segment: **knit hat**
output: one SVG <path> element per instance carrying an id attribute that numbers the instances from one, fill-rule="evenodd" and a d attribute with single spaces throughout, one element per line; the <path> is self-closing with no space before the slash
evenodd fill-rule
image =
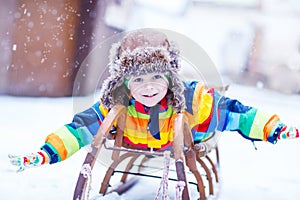
<path id="1" fill-rule="evenodd" d="M 169 89 L 167 94 L 168 104 L 173 106 L 173 108 L 177 113 L 185 109 L 184 89 L 183 82 L 178 77 L 178 71 L 180 70 L 179 57 L 179 51 L 173 42 L 169 41 L 165 34 L 155 29 L 141 29 L 128 33 L 119 43 L 113 44 L 110 53 L 110 59 L 108 64 L 110 76 L 103 83 L 100 93 L 100 100 L 104 107 L 109 109 L 118 104 L 128 105 L 130 96 L 130 92 L 123 82 L 133 76 L 143 75 L 149 73 L 161 73 L 167 76 L 169 81 Z"/>

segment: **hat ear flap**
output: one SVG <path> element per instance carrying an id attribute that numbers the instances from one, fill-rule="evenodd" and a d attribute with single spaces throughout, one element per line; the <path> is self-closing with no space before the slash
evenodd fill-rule
<path id="1" fill-rule="evenodd" d="M 118 82 L 118 78 L 110 76 L 104 82 L 101 88 L 100 95 L 100 100 L 104 107 L 110 109 L 114 104 L 113 94 L 112 94 L 116 87 Z"/>
<path id="2" fill-rule="evenodd" d="M 110 109 L 115 105 L 120 104 L 127 106 L 129 101 L 130 92 L 128 88 L 123 84 L 119 84 L 122 83 L 123 83 L 123 77 L 113 77 L 111 76 L 105 80 L 103 84 L 101 89 L 100 94 L 101 99 L 100 100 L 104 107 Z"/>
<path id="3" fill-rule="evenodd" d="M 173 94 L 172 96 L 171 94 L 171 99 L 169 99 L 170 103 L 173 107 L 173 108 L 177 113 L 181 112 L 186 109 L 186 105 L 184 93 L 184 87 L 183 83 L 173 72 L 169 72 L 168 74 L 170 81 L 169 79 L 170 85 L 169 83 L 169 88 Z"/>
<path id="4" fill-rule="evenodd" d="M 106 108 L 110 109 L 110 103 L 108 103 L 112 101 L 112 96 L 111 92 L 113 88 L 113 86 L 112 82 L 108 79 L 106 79 L 103 83 L 102 88 L 101 86 L 100 97 L 100 101 L 103 105 Z"/>
<path id="5" fill-rule="evenodd" d="M 128 106 L 130 97 L 130 90 L 124 85 L 126 84 L 121 84 L 121 85 L 115 88 L 112 93 L 113 103 L 113 105 L 122 104 L 120 105 Z"/>

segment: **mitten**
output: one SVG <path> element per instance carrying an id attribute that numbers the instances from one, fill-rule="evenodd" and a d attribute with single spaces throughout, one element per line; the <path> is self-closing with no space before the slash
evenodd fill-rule
<path id="1" fill-rule="evenodd" d="M 281 130 L 278 136 L 278 140 L 283 139 L 290 139 L 299 138 L 299 128 L 291 126 L 284 126 Z"/>
<path id="2" fill-rule="evenodd" d="M 49 157 L 47 153 L 43 151 L 40 151 L 36 153 L 32 153 L 24 156 L 11 155 L 10 153 L 8 156 L 10 160 L 11 164 L 18 166 L 20 168 L 16 171 L 19 172 L 23 171 L 28 168 L 36 167 L 49 163 Z"/>

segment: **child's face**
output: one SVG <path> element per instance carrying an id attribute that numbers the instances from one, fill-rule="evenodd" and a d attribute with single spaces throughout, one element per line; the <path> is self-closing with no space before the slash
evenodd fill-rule
<path id="1" fill-rule="evenodd" d="M 138 77 L 133 77 L 130 79 L 129 86 L 132 96 L 139 102 L 146 106 L 151 107 L 155 105 L 161 101 L 165 96 L 167 92 L 168 88 L 168 83 L 167 79 L 163 75 L 156 73 L 149 73 L 151 74 L 136 76 Z"/>

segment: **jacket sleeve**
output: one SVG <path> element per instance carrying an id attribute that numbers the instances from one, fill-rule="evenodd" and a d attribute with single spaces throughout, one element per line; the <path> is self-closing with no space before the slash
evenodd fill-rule
<path id="1" fill-rule="evenodd" d="M 107 110 L 102 107 L 101 103 L 96 103 L 90 108 L 82 112 L 75 115 L 71 123 L 63 126 L 49 135 L 47 137 L 45 143 L 41 148 L 43 150 L 49 155 L 50 160 L 50 164 L 55 164 L 53 163 L 59 162 L 66 159 L 72 155 L 76 152 L 81 148 L 91 143 L 93 139 L 96 134 L 98 129 L 107 113 Z"/>
<path id="2" fill-rule="evenodd" d="M 218 104 L 218 107 L 220 115 L 219 130 L 224 131 L 226 130 L 231 131 L 237 131 L 244 137 L 250 140 L 255 141 L 267 141 L 275 144 L 278 139 L 289 138 L 295 138 L 299 137 L 299 129 L 295 127 L 289 127 L 284 124 L 276 114 L 270 114 L 258 109 L 248 106 L 243 105 L 242 103 L 237 100 L 232 99 L 225 97 L 221 97 Z"/>

